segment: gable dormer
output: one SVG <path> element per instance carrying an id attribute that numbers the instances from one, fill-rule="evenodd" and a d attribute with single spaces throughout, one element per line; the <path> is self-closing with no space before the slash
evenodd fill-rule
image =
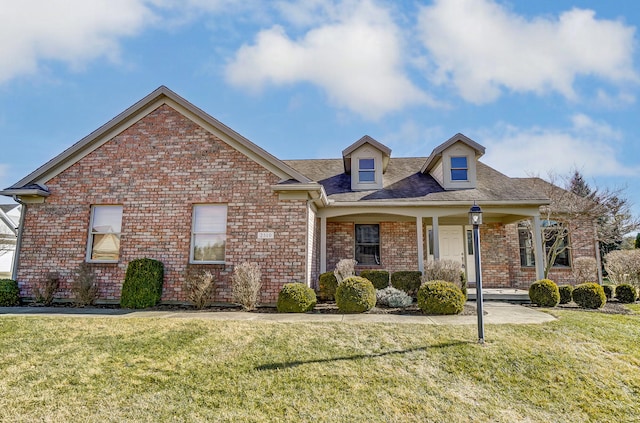
<path id="1" fill-rule="evenodd" d="M 383 175 L 386 171 L 389 162 L 391 151 L 390 149 L 369 136 L 365 135 L 342 152 L 345 173 L 351 175 L 351 190 L 365 190 L 382 189 L 383 185 Z"/>
<path id="2" fill-rule="evenodd" d="M 422 173 L 429 173 L 444 189 L 448 190 L 469 189 L 476 188 L 477 180 L 476 164 L 478 159 L 484 154 L 486 148 L 462 134 L 459 133 L 434 149 L 421 170 Z"/>

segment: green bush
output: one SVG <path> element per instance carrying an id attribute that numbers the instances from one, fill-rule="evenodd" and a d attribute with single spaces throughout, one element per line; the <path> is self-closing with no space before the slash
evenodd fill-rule
<path id="1" fill-rule="evenodd" d="M 399 289 L 414 297 L 416 296 L 417 292 L 420 287 L 421 283 L 422 273 L 419 271 L 400 271 L 394 272 L 391 276 L 391 284 L 394 288 Z"/>
<path id="2" fill-rule="evenodd" d="M 156 305 L 160 300 L 162 295 L 164 272 L 164 268 L 162 262 L 147 258 L 132 260 L 128 265 L 122 289 L 120 304 L 122 308 L 132 308 L 137 309 L 150 307 Z"/>
<path id="3" fill-rule="evenodd" d="M 570 302 L 571 302 L 572 298 L 573 286 L 569 285 L 562 285 L 558 287 L 559 291 L 560 299 L 560 304 L 566 304 Z"/>
<path id="4" fill-rule="evenodd" d="M 337 280 L 333 271 L 329 271 L 321 274 L 319 278 L 319 291 L 318 295 L 321 300 L 326 301 L 333 301 L 335 297 L 335 294 L 337 286 Z"/>
<path id="5" fill-rule="evenodd" d="M 531 302 L 539 306 L 546 307 L 555 307 L 560 301 L 560 295 L 558 287 L 554 282 L 548 279 L 542 279 L 534 282 L 529 289 L 529 295 Z"/>
<path id="6" fill-rule="evenodd" d="M 572 294 L 573 301 L 581 307 L 591 309 L 597 309 L 603 307 L 606 302 L 606 297 L 602 286 L 596 283 L 590 282 L 588 283 L 580 284 L 575 287 Z"/>
<path id="7" fill-rule="evenodd" d="M 383 289 L 389 286 L 389 276 L 390 276 L 388 271 L 380 270 L 361 270 L 360 276 L 371 281 L 374 287 L 378 290 Z"/>
<path id="8" fill-rule="evenodd" d="M 376 291 L 372 283 L 368 280 L 361 277 L 355 276 L 344 279 L 338 286 L 335 293 L 335 299 L 339 310 L 348 313 L 359 313 L 367 311 L 374 307 L 376 303 Z"/>
<path id="9" fill-rule="evenodd" d="M 420 287 L 417 294 L 418 300 L 418 306 L 424 313 L 428 314 L 447 315 L 458 314 L 462 312 L 466 301 L 465 297 L 460 288 L 451 282 L 443 281 L 429 281 Z"/>
<path id="10" fill-rule="evenodd" d="M 277 305 L 278 312 L 285 313 L 302 313 L 310 311 L 315 307 L 317 301 L 315 293 L 313 290 L 302 283 L 287 283 L 289 284 L 284 284 L 278 296 Z"/>
<path id="11" fill-rule="evenodd" d="M 0 306 L 15 306 L 20 304 L 19 289 L 17 281 L 9 279 L 0 279 Z"/>
<path id="12" fill-rule="evenodd" d="M 637 289 L 633 285 L 627 284 L 621 284 L 616 287 L 616 297 L 619 302 L 628 304 L 633 303 L 638 299 L 638 293 Z"/>
<path id="13" fill-rule="evenodd" d="M 615 295 L 616 290 L 616 286 L 614 285 L 602 285 L 605 295 L 607 299 L 608 300 L 612 299 Z"/>

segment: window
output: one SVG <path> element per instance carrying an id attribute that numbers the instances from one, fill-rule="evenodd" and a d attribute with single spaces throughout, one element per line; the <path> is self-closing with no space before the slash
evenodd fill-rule
<path id="1" fill-rule="evenodd" d="M 375 160 L 372 158 L 368 158 L 366 159 L 359 159 L 359 183 L 375 183 Z"/>
<path id="2" fill-rule="evenodd" d="M 474 250 L 473 235 L 472 230 L 466 230 L 467 249 L 467 253 L 468 255 L 472 255 L 474 254 Z"/>
<path id="3" fill-rule="evenodd" d="M 227 205 L 217 205 L 207 204 L 205 205 L 194 205 L 193 210 L 193 214 L 192 233 L 190 261 L 201 263 L 224 263 L 225 257 L 226 233 Z"/>
<path id="4" fill-rule="evenodd" d="M 468 181 L 468 164 L 466 155 L 465 157 L 451 157 L 451 181 Z"/>
<path id="5" fill-rule="evenodd" d="M 101 205 L 92 207 L 90 222 L 90 230 L 87 253 L 87 261 L 104 262 L 117 262 L 119 258 L 121 227 L 123 207 L 119 205 Z"/>
<path id="6" fill-rule="evenodd" d="M 359 265 L 380 265 L 380 249 L 379 224 L 355 224 L 355 259 Z"/>
<path id="7" fill-rule="evenodd" d="M 556 257 L 554 262 L 553 267 L 570 267 L 570 260 L 568 238 L 565 227 L 560 223 L 552 220 L 545 220 L 541 222 L 544 230 L 543 242 L 547 256 L 551 248 L 555 245 L 559 253 Z M 521 223 L 518 226 L 518 233 L 519 241 L 521 266 L 527 267 L 535 265 L 534 247 L 533 242 L 532 235 L 528 227 Z M 563 238 L 558 240 L 558 235 Z"/>

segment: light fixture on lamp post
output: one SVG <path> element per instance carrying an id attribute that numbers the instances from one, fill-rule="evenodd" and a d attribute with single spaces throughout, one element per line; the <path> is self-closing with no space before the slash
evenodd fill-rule
<path id="1" fill-rule="evenodd" d="M 482 210 L 475 202 L 469 211 L 469 224 L 473 226 L 473 239 L 475 264 L 476 286 L 477 317 L 478 327 L 478 341 L 480 344 L 484 344 L 484 332 L 483 309 L 482 277 L 481 268 L 480 245 L 480 240 L 479 227 L 482 223 Z"/>

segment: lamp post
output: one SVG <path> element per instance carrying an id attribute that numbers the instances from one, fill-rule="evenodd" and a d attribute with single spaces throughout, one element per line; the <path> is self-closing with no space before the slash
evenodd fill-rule
<path id="1" fill-rule="evenodd" d="M 482 277 L 481 268 L 480 245 L 480 240 L 479 227 L 482 223 L 482 210 L 474 201 L 474 205 L 470 208 L 469 215 L 469 224 L 473 226 L 473 237 L 475 265 L 476 285 L 477 318 L 478 326 L 478 341 L 480 344 L 484 344 L 484 332 L 483 309 Z"/>

